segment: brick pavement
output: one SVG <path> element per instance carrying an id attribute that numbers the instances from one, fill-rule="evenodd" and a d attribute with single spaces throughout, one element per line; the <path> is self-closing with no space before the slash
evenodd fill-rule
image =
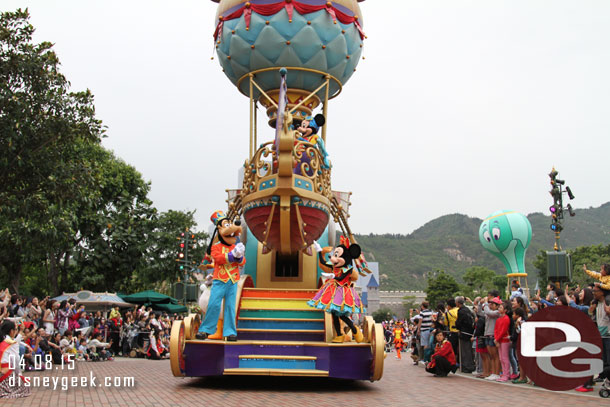
<path id="1" fill-rule="evenodd" d="M 425 372 L 422 366 L 414 366 L 408 357 L 399 362 L 389 353 L 385 363 L 384 378 L 376 383 L 316 378 L 301 378 L 246 376 L 229 376 L 217 378 L 176 378 L 171 375 L 169 361 L 155 361 L 119 358 L 110 362 L 78 362 L 74 371 L 62 370 L 28 373 L 29 377 L 47 377 L 60 380 L 64 377 L 88 377 L 92 374 L 96 377 L 98 387 L 72 388 L 66 390 L 47 388 L 33 388 L 31 397 L 16 400 L 0 401 L 1 406 L 66 406 L 70 407 L 151 406 L 234 406 L 245 407 L 332 406 L 347 405 L 351 407 L 380 405 L 387 406 L 462 406 L 493 402 L 493 407 L 514 405 L 516 399 L 520 405 L 528 405 L 562 403 L 562 405 L 597 406 L 605 401 L 598 396 L 597 391 L 585 394 L 574 392 L 552 392 L 526 385 L 491 383 L 465 375 L 451 375 L 447 378 L 435 378 Z M 110 388 L 102 386 L 105 377 L 135 377 L 135 386 L 131 388 Z"/>

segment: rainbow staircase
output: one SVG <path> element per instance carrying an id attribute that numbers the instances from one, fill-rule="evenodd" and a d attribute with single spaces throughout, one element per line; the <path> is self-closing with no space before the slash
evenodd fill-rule
<path id="1" fill-rule="evenodd" d="M 243 288 L 241 303 L 237 321 L 238 340 L 303 341 L 325 341 L 324 311 L 314 309 L 307 305 L 307 301 L 315 295 L 316 290 L 291 290 Z"/>
<path id="2" fill-rule="evenodd" d="M 271 289 L 243 288 L 237 324 L 238 340 L 252 342 L 252 346 L 241 349 L 247 353 L 236 355 L 237 367 L 225 368 L 223 374 L 297 375 L 302 376 L 329 376 L 328 366 L 307 348 L 306 342 L 319 343 L 325 341 L 325 316 L 323 311 L 313 309 L 306 304 L 315 294 L 317 290 Z"/>
<path id="3" fill-rule="evenodd" d="M 379 380 L 383 367 L 383 335 L 378 326 L 379 333 L 375 333 L 373 318 L 368 317 L 367 339 L 363 343 L 349 342 L 332 344 L 332 325 L 329 314 L 309 307 L 306 302 L 313 297 L 317 290 L 299 289 L 273 289 L 244 287 L 238 302 L 237 324 L 238 340 L 234 342 L 215 340 L 198 340 L 193 337 L 197 328 L 188 317 L 183 324 L 176 324 L 172 337 L 180 338 L 184 331 L 188 337 L 184 337 L 182 352 L 177 352 L 174 371 L 176 375 L 185 376 L 253 375 L 286 376 L 309 376 L 341 378 L 363 380 Z M 180 341 L 176 340 L 175 349 L 181 349 Z"/>

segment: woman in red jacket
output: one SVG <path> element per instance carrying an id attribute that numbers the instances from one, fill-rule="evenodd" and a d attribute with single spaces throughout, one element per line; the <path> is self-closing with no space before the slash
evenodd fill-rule
<path id="1" fill-rule="evenodd" d="M 509 333 L 510 320 L 506 312 L 510 306 L 506 301 L 499 305 L 498 309 L 500 316 L 496 321 L 494 332 L 494 341 L 498 351 L 502 369 L 501 377 L 495 381 L 504 382 L 509 380 L 510 372 L 509 349 L 511 345 Z"/>
<path id="2" fill-rule="evenodd" d="M 438 377 L 446 377 L 450 371 L 454 373 L 457 369 L 455 355 L 451 343 L 447 340 L 444 332 L 440 331 L 436 333 L 436 339 L 437 343 L 434 354 L 431 357 L 431 361 L 426 366 L 426 371 L 433 374 Z"/>

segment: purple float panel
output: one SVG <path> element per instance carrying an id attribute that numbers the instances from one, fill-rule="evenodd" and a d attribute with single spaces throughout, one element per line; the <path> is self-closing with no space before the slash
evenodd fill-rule
<path id="1" fill-rule="evenodd" d="M 367 347 L 332 347 L 329 352 L 330 356 L 330 364 L 329 377 L 360 380 L 369 380 L 371 376 L 372 355 L 371 348 Z"/>
<path id="2" fill-rule="evenodd" d="M 224 364 L 225 354 L 224 356 L 225 347 L 224 343 L 216 343 L 208 342 L 203 344 L 191 343 L 186 343 L 183 354 L 185 358 L 185 375 L 190 377 L 209 376 L 214 376 L 223 375 L 224 369 Z"/>
<path id="3" fill-rule="evenodd" d="M 263 331 L 253 332 L 242 332 L 244 331 L 238 333 L 238 340 L 259 340 L 282 341 L 324 341 L 324 333 L 317 333 L 293 332 L 289 331 L 281 332 L 267 332 Z"/>
<path id="4" fill-rule="evenodd" d="M 372 358 L 370 346 L 344 346 L 330 345 L 326 346 L 253 344 L 241 344 L 237 342 L 231 344 L 208 342 L 200 343 L 187 343 L 184 352 L 186 360 L 186 376 L 194 377 L 223 375 L 224 368 L 239 368 L 239 355 L 271 355 L 294 356 L 316 356 L 316 369 L 330 372 L 328 377 L 359 380 L 369 380 L 371 375 L 371 368 Z"/>

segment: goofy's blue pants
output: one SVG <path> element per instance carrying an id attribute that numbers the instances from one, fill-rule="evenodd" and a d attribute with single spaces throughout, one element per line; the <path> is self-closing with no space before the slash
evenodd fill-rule
<path id="1" fill-rule="evenodd" d="M 230 280 L 223 282 L 219 280 L 214 280 L 212 286 L 205 318 L 199 329 L 199 332 L 204 332 L 210 335 L 216 332 L 223 298 L 224 300 L 224 314 L 223 337 L 237 335 L 235 318 L 236 316 L 235 306 L 237 289 L 237 283 L 234 283 Z"/>

